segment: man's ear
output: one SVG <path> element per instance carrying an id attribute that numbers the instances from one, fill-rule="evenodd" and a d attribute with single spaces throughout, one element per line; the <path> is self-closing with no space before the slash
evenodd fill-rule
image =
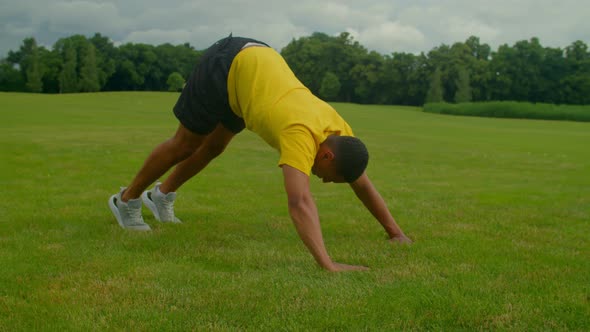
<path id="1" fill-rule="evenodd" d="M 323 154 L 322 157 L 322 159 L 325 159 L 330 161 L 334 159 L 335 155 L 334 154 L 330 149 L 326 149 Z"/>

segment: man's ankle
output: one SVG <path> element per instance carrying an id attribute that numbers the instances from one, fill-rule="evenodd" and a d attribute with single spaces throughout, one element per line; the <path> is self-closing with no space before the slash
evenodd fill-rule
<path id="1" fill-rule="evenodd" d="M 126 189 L 125 188 L 121 194 L 121 200 L 125 203 L 126 203 L 130 200 L 136 199 L 140 196 L 136 197 L 131 197 L 127 188 Z"/>
<path id="2" fill-rule="evenodd" d="M 172 190 L 171 190 L 163 183 L 161 183 L 158 188 L 158 191 L 164 195 L 168 194 L 169 193 L 174 191 Z"/>

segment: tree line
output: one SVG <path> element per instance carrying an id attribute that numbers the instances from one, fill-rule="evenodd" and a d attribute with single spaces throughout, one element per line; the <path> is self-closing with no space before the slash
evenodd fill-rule
<path id="1" fill-rule="evenodd" d="M 366 49 L 348 33 L 332 36 L 322 33 L 313 34 L 293 40 L 280 51 L 299 79 L 315 94 L 329 101 L 335 101 L 376 104 L 421 105 L 427 102 L 512 101 L 524 101 L 536 103 L 573 104 L 590 104 L 590 53 L 584 41 L 575 41 L 563 49 L 542 46 L 538 38 L 519 41 L 511 46 L 504 44 L 494 51 L 477 37 L 471 36 L 465 41 L 436 47 L 426 53 L 417 54 L 401 52 L 382 54 Z M 18 50 L 9 52 L 0 62 L 0 91 L 22 91 L 48 93 L 60 93 L 139 90 L 148 91 L 179 91 L 203 53 L 187 43 L 180 45 L 163 44 L 158 46 L 128 43 L 117 46 L 107 37 L 97 33 L 92 38 L 76 35 L 58 40 L 50 50 L 37 44 L 34 38 L 26 38 Z"/>
<path id="2" fill-rule="evenodd" d="M 82 35 L 76 35 L 58 40 L 50 50 L 38 44 L 34 38 L 25 38 L 18 50 L 8 52 L 7 56 L 0 61 L 0 91 L 20 91 L 44 93 L 63 93 L 113 91 L 151 91 L 180 90 L 202 53 L 187 43 L 180 45 L 163 44 L 158 46 L 128 43 L 117 46 L 107 37 L 97 33 L 90 39 Z"/>

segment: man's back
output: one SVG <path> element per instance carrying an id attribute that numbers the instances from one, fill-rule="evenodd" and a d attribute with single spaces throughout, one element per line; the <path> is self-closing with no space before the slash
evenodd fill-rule
<path id="1" fill-rule="evenodd" d="M 278 165 L 287 164 L 309 175 L 319 145 L 330 135 L 352 135 L 352 130 L 331 106 L 315 96 L 299 81 L 281 56 L 271 48 L 263 47 L 250 47 L 240 52 L 233 61 L 229 74 L 228 81 L 229 102 L 233 112 L 244 119 L 247 128 L 256 133 L 282 154 Z"/>

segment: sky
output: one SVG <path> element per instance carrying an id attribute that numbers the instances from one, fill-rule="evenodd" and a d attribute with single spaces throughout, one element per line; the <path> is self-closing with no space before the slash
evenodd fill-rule
<path id="1" fill-rule="evenodd" d="M 49 0 L 0 0 L 0 58 L 5 56 L 9 50 L 17 50 L 25 37 L 34 37 L 38 43 L 49 48 L 60 38 L 80 34 L 90 37 L 96 32 L 108 37 L 117 45 L 128 42 L 158 45 L 165 43 L 180 44 L 188 42 L 197 49 L 204 49 L 217 40 L 229 34 L 255 38 L 266 42 L 279 51 L 293 39 L 321 32 L 332 35 L 348 32 L 363 46 L 383 54 L 398 52 L 418 53 L 427 52 L 439 45 L 465 41 L 469 36 L 476 36 L 496 50 L 499 45 L 506 44 L 512 45 L 518 41 L 538 37 L 543 46 L 564 48 L 579 39 L 590 45 L 590 0 L 490 0 L 486 1 L 472 0 L 325 0 L 116 0 L 108 1 L 86 0 L 63 1 Z"/>

